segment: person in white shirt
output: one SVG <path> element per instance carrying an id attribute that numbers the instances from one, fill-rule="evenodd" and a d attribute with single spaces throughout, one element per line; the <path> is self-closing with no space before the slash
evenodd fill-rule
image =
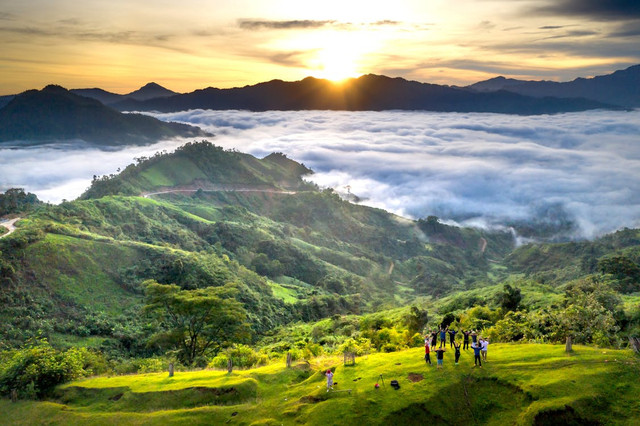
<path id="1" fill-rule="evenodd" d="M 482 347 L 481 351 L 482 357 L 485 362 L 487 361 L 487 350 L 489 342 L 488 339 L 484 338 L 486 339 L 481 339 L 481 343 Z"/>

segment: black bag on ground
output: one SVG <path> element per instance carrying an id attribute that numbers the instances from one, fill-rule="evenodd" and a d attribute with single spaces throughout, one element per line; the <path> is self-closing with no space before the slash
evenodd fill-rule
<path id="1" fill-rule="evenodd" d="M 399 382 L 396 380 L 391 380 L 390 385 L 392 387 L 396 390 L 398 390 L 400 387 Z"/>

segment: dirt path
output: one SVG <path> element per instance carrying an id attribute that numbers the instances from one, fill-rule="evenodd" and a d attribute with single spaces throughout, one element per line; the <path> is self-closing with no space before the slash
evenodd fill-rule
<path id="1" fill-rule="evenodd" d="M 146 198 L 155 195 L 171 193 L 194 193 L 200 190 L 204 192 L 259 192 L 266 193 L 289 194 L 296 194 L 296 191 L 288 191 L 273 189 L 264 189 L 248 187 L 240 187 L 222 186 L 215 188 L 180 189 L 170 189 L 161 191 L 153 192 L 147 192 L 140 195 Z"/>
<path id="2" fill-rule="evenodd" d="M 0 234 L 0 238 L 3 238 L 13 233 L 16 229 L 15 225 L 14 227 L 15 222 L 16 222 L 22 218 L 18 217 L 16 218 L 5 221 L 0 222 L 0 225 L 8 229 L 8 233 L 1 235 Z"/>
<path id="3" fill-rule="evenodd" d="M 485 254 L 484 253 L 487 246 L 487 242 L 485 238 L 481 238 L 482 245 L 481 248 L 481 253 Z"/>

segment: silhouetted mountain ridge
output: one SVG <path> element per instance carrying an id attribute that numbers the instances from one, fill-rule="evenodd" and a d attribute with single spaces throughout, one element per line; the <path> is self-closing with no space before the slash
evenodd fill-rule
<path id="1" fill-rule="evenodd" d="M 124 114 L 104 105 L 95 99 L 79 96 L 59 86 L 51 85 L 41 90 L 30 90 L 14 97 L 4 108 L 0 109 L 0 141 L 10 141 L 15 140 L 28 141 L 71 140 L 76 139 L 103 144 L 115 145 L 125 143 L 150 143 L 163 138 L 208 136 L 209 134 L 196 127 L 177 123 L 166 123 L 151 117 L 138 114 Z"/>
<path id="2" fill-rule="evenodd" d="M 184 94 L 141 101 L 129 99 L 113 104 L 114 108 L 126 111 L 152 111 L 171 112 L 192 109 L 210 109 L 214 110 L 237 109 L 257 111 L 276 110 L 346 110 L 353 111 L 374 110 L 421 110 L 451 112 L 487 112 L 521 114 L 535 114 L 577 111 L 600 108 L 616 108 L 604 103 L 582 99 L 534 98 L 504 91 L 479 93 L 465 89 L 406 80 L 398 77 L 392 78 L 372 73 L 340 83 L 309 77 L 299 81 L 289 82 L 274 80 L 253 85 L 228 89 L 221 89 L 211 87 Z"/>
<path id="3" fill-rule="evenodd" d="M 569 82 L 537 81 L 528 81 L 498 77 L 476 83 L 466 87 L 477 92 L 492 92 L 500 90 L 504 90 L 532 97 L 542 97 L 551 96 L 559 98 L 566 98 L 581 97 L 605 103 L 617 105 L 628 108 L 640 107 L 640 65 L 634 65 L 624 70 L 620 70 L 608 75 L 597 76 L 592 78 L 578 78 Z"/>

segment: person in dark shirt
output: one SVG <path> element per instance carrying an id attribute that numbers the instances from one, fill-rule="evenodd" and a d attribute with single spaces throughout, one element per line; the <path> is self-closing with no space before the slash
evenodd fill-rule
<path id="1" fill-rule="evenodd" d="M 474 365 L 477 366 L 482 367 L 481 357 L 481 353 L 482 345 L 476 342 L 475 342 L 473 343 L 472 343 L 471 347 L 474 351 Z"/>
<path id="2" fill-rule="evenodd" d="M 441 347 L 446 346 L 446 330 L 448 329 L 442 328 L 440 330 L 440 348 L 443 348 Z"/>
<path id="3" fill-rule="evenodd" d="M 425 346 L 425 362 L 429 364 L 430 365 L 432 365 L 430 358 L 430 348 L 428 343 L 426 343 Z"/>
<path id="4" fill-rule="evenodd" d="M 475 330 L 474 329 L 471 333 L 472 341 L 473 344 L 477 343 L 477 334 Z"/>
<path id="5" fill-rule="evenodd" d="M 469 337 L 471 333 L 471 331 L 462 331 L 462 332 L 464 336 L 463 345 L 463 349 L 467 350 L 469 347 Z"/>
<path id="6" fill-rule="evenodd" d="M 437 342 L 437 334 L 438 334 L 436 330 L 433 330 L 431 333 L 431 345 L 429 345 L 433 348 L 436 346 Z"/>
<path id="7" fill-rule="evenodd" d="M 459 359 L 461 354 L 460 351 L 460 344 L 455 342 L 453 343 L 455 350 L 455 365 L 458 365 Z"/>
<path id="8" fill-rule="evenodd" d="M 455 330 L 450 330 L 448 331 L 450 338 L 450 347 L 453 347 L 454 345 L 455 340 L 455 336 L 457 333 L 457 331 Z"/>
<path id="9" fill-rule="evenodd" d="M 437 368 L 439 369 L 443 367 L 443 362 L 444 352 L 447 350 L 443 348 L 439 348 L 435 350 L 437 358 Z"/>

